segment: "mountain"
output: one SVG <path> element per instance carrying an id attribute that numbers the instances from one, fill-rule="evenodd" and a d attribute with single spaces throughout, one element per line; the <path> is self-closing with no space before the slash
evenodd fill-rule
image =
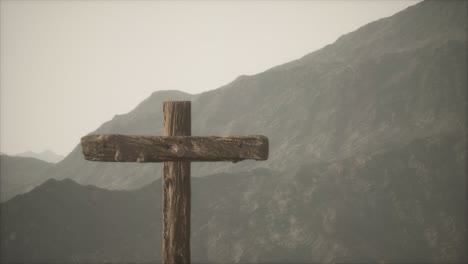
<path id="1" fill-rule="evenodd" d="M 43 172 L 53 167 L 53 164 L 33 158 L 23 157 L 14 157 L 6 155 L 0 155 L 0 202 L 3 202 L 18 194 L 27 192 L 31 190 L 48 179 L 47 175 L 44 175 Z"/>
<path id="2" fill-rule="evenodd" d="M 192 163 L 194 176 L 192 184 L 192 262 L 220 262 L 235 263 L 258 262 L 348 262 L 458 263 L 467 261 L 466 193 L 467 181 L 467 30 L 467 1 L 424 1 L 391 17 L 378 20 L 340 38 L 334 43 L 296 60 L 252 76 L 242 76 L 219 89 L 195 95 L 172 91 L 156 92 L 129 113 L 115 117 L 92 133 L 161 134 L 162 120 L 162 102 L 166 100 L 192 100 L 193 135 L 263 134 L 270 138 L 270 158 L 266 162 L 214 163 Z M 50 180 L 27 194 L 19 195 L 1 205 L 1 259 L 7 262 L 131 262 L 156 261 L 160 259 L 161 197 L 159 164 L 115 164 L 84 161 L 79 146 L 62 161 L 42 174 L 63 181 Z"/>
<path id="3" fill-rule="evenodd" d="M 150 163 L 144 163 L 140 164 L 132 163 L 111 163 L 107 164 L 85 161 L 81 151 L 81 146 L 77 146 L 67 157 L 45 173 L 50 178 L 54 178 L 59 179 L 70 178 L 82 184 L 90 184 L 105 188 L 114 189 L 133 189 L 138 188 L 150 183 L 161 176 L 161 169 L 160 164 Z M 170 100 L 194 100 L 197 96 L 192 95 L 177 91 L 161 91 L 152 94 L 149 98 L 145 100 L 132 111 L 124 115 L 116 115 L 112 120 L 105 123 L 92 133 L 99 134 L 107 134 L 112 133 L 146 135 L 162 135 L 162 102 Z"/>
<path id="4" fill-rule="evenodd" d="M 263 169 L 234 174 L 226 173 L 192 179 L 192 262 L 197 263 L 320 263 L 331 262 L 354 263 L 431 263 L 457 263 L 466 261 L 466 157 L 466 139 L 456 134 L 446 134 L 415 140 L 399 148 L 382 150 L 337 161 L 306 164 L 287 174 Z M 29 193 L 18 196 L 1 205 L 1 262 L 53 263 L 74 262 L 128 262 L 137 263 L 161 261 L 161 180 L 138 190 L 128 191 L 112 191 L 90 186 L 82 186 L 70 179 L 60 181 L 50 180 Z"/>
<path id="5" fill-rule="evenodd" d="M 18 154 L 17 154 L 13 156 L 26 157 L 32 157 L 41 160 L 51 163 L 57 163 L 63 160 L 64 156 L 59 155 L 49 150 L 48 150 L 38 153 L 30 151 L 28 151 Z"/>
<path id="6" fill-rule="evenodd" d="M 199 176 L 224 172 L 239 172 L 259 168 L 283 169 L 294 168 L 310 161 L 328 161 L 342 159 L 392 145 L 397 146 L 421 137 L 433 135 L 447 131 L 466 131 L 466 56 L 466 3 L 462 1 L 441 2 L 435 1 L 425 1 L 409 8 L 391 17 L 378 20 L 340 38 L 334 43 L 294 61 L 273 68 L 253 76 L 241 76 L 232 82 L 218 89 L 196 95 L 173 91 L 155 92 L 128 114 L 116 116 L 91 134 L 108 133 L 158 135 L 162 134 L 162 102 L 166 100 L 192 100 L 192 130 L 194 135 L 217 135 L 262 134 L 270 138 L 270 158 L 267 162 L 217 163 L 198 163 L 193 165 L 192 175 Z M 58 179 L 71 178 L 82 184 L 89 184 L 112 189 L 132 189 L 142 187 L 160 176 L 161 168 L 159 164 L 137 164 L 95 163 L 84 161 L 78 145 L 70 155 L 46 174 Z"/>

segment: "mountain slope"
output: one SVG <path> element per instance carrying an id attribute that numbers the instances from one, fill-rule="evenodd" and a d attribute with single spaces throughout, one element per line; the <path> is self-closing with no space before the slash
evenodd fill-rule
<path id="1" fill-rule="evenodd" d="M 3 202 L 18 194 L 30 191 L 32 189 L 40 184 L 48 178 L 48 176 L 43 174 L 43 172 L 53 167 L 52 163 L 45 162 L 34 158 L 22 157 L 14 157 L 6 155 L 0 155 L 0 202 Z"/>
<path id="2" fill-rule="evenodd" d="M 110 121 L 92 133 L 160 134 L 162 126 L 162 102 L 166 100 L 192 100 L 192 129 L 194 135 L 216 135 L 263 134 L 270 138 L 270 159 L 265 162 L 243 162 L 239 164 L 219 163 L 198 163 L 193 165 L 193 175 L 198 176 L 221 172 L 239 172 L 261 167 L 282 170 L 287 170 L 309 162 L 338 160 L 391 145 L 398 146 L 418 138 L 449 131 L 466 131 L 466 103 L 467 37 L 466 30 L 467 18 L 466 13 L 467 3 L 463 1 L 444 2 L 434 1 L 424 1 L 393 16 L 369 24 L 340 38 L 336 42 L 293 62 L 287 63 L 253 76 L 242 76 L 221 88 L 194 96 L 176 92 L 156 92 L 133 111 Z M 134 165 L 84 162 L 78 145 L 69 156 L 47 175 L 57 178 L 69 177 L 81 183 L 114 189 L 129 189 L 141 187 L 160 176 L 160 164 Z"/>
<path id="3" fill-rule="evenodd" d="M 85 262 L 103 262 L 107 258 L 113 259 L 138 258 L 134 253 L 150 256 L 156 245 L 145 244 L 139 241 L 150 239 L 155 241 L 155 235 L 161 232 L 156 220 L 151 224 L 149 219 L 153 219 L 159 204 L 160 197 L 153 192 L 148 192 L 137 196 L 127 192 L 111 192 L 91 186 L 81 186 L 71 180 L 67 179 L 60 182 L 51 179 L 29 193 L 17 196 L 1 206 L 2 218 L 1 233 L 3 238 L 1 254 L 2 262 L 35 262 L 46 263 Z M 140 250 L 135 251 L 136 247 Z"/>
<path id="4" fill-rule="evenodd" d="M 318 262 L 373 263 L 380 262 L 429 263 L 466 262 L 466 205 L 466 138 L 455 133 L 415 140 L 399 148 L 355 156 L 341 161 L 316 163 L 303 166 L 288 174 L 261 169 L 246 173 L 215 175 L 192 179 L 192 262 L 263 263 L 305 263 Z M 50 180 L 31 192 L 14 198 L 2 205 L 1 254 L 2 262 L 147 262 L 160 260 L 161 240 L 161 184 L 159 180 L 141 189 L 132 191 L 110 191 L 90 186 L 82 186 L 70 180 L 57 181 Z"/>
<path id="5" fill-rule="evenodd" d="M 55 167 L 44 173 L 50 178 L 62 179 L 69 178 L 84 184 L 91 184 L 102 187 L 113 189 L 130 189 L 140 187 L 145 185 L 160 177 L 161 173 L 161 169 L 159 164 L 151 163 L 140 164 L 130 163 L 109 163 L 89 162 L 84 160 L 80 146 L 77 146 L 62 162 L 58 163 Z M 162 135 L 162 102 L 170 100 L 191 100 L 197 97 L 192 95 L 177 91 L 160 91 L 153 94 L 137 106 L 134 110 L 127 114 L 123 115 L 116 115 L 112 120 L 105 123 L 92 133 L 101 134 L 108 134 L 112 133 L 146 135 Z"/>
<path id="6" fill-rule="evenodd" d="M 193 131 L 195 135 L 264 134 L 271 139 L 270 159 L 266 162 L 216 163 L 193 163 L 193 174 L 217 174 L 192 179 L 192 262 L 215 262 L 238 263 L 254 262 L 279 263 L 293 262 L 402 263 L 463 263 L 467 261 L 466 193 L 467 183 L 467 75 L 466 2 L 425 1 L 391 17 L 374 22 L 340 38 L 335 43 L 295 61 L 275 67 L 256 76 L 242 76 L 224 87 L 195 96 L 169 91 L 156 93 L 128 114 L 116 117 L 93 133 L 153 134 L 161 131 L 161 103 L 165 100 L 193 100 Z M 80 149 L 76 148 L 66 159 L 43 174 L 59 178 L 72 178 L 82 184 L 94 184 L 108 188 L 133 188 L 153 183 L 140 189 L 129 191 L 112 191 L 77 184 L 70 180 L 47 182 L 29 193 L 18 196 L 1 205 L 1 261 L 33 262 L 144 262 L 160 260 L 161 197 L 158 165 L 89 163 L 82 160 Z"/>
<path id="7" fill-rule="evenodd" d="M 49 150 L 38 153 L 34 153 L 36 152 L 29 151 L 22 153 L 14 155 L 14 156 L 23 157 L 30 157 L 34 158 L 51 163 L 57 163 L 63 160 L 64 156 L 59 155 Z"/>

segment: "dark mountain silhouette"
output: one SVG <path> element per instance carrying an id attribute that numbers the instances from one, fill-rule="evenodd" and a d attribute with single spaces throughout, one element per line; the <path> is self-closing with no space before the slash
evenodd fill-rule
<path id="1" fill-rule="evenodd" d="M 263 134 L 270 138 L 270 158 L 267 162 L 215 163 L 194 163 L 192 171 L 196 176 L 213 175 L 193 179 L 192 232 L 193 262 L 277 262 L 407 262 L 466 262 L 466 226 L 467 68 L 467 1 L 424 1 L 391 17 L 379 20 L 341 37 L 334 43 L 301 58 L 253 76 L 242 76 L 223 87 L 196 96 L 174 91 L 156 92 L 130 113 L 115 117 L 92 133 L 161 134 L 162 101 L 192 99 L 193 135 Z M 18 196 L 1 205 L 1 253 L 3 261 L 79 262 L 156 261 L 160 259 L 160 199 L 159 164 L 118 164 L 85 162 L 78 147 L 66 158 L 42 175 L 59 179 L 70 178 L 74 180 L 50 180 L 29 193 Z M 110 191 L 88 185 L 114 189 L 135 189 L 130 191 Z"/>
<path id="2" fill-rule="evenodd" d="M 28 151 L 14 155 L 14 156 L 25 157 L 32 157 L 41 160 L 51 163 L 57 163 L 63 160 L 64 156 L 59 155 L 49 150 L 48 150 L 38 153 L 30 151 Z"/>
<path id="3" fill-rule="evenodd" d="M 234 174 L 226 173 L 192 179 L 192 262 L 263 263 L 295 263 L 326 262 L 367 263 L 386 262 L 423 263 L 434 262 L 441 263 L 466 261 L 466 143 L 466 139 L 453 134 L 417 139 L 402 147 L 360 155 L 339 161 L 308 164 L 286 174 L 263 169 Z M 32 262 L 152 262 L 161 260 L 161 180 L 138 190 L 128 191 L 111 191 L 91 186 L 83 186 L 67 179 L 62 181 L 50 180 L 29 193 L 17 196 L 1 206 L 1 261 Z"/>
<path id="4" fill-rule="evenodd" d="M 43 174 L 43 172 L 52 167 L 52 163 L 45 162 L 34 158 L 24 157 L 14 157 L 6 155 L 0 155 L 0 201 L 3 202 L 20 193 L 28 192 L 48 179 L 47 175 Z"/>

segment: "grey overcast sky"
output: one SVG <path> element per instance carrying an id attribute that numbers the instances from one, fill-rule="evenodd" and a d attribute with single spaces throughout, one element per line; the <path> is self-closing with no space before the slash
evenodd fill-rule
<path id="1" fill-rule="evenodd" d="M 418 1 L 264 1 L 247 2 L 215 1 L 59 1 L 4 1 L 0 1 L 0 152 L 15 154 L 29 150 L 37 152 L 50 150 L 63 155 L 68 154 L 79 141 L 80 137 L 92 131 L 115 115 L 129 112 L 154 91 L 172 89 L 195 93 L 218 88 L 243 74 L 252 75 L 300 57 L 335 41 L 338 37 L 372 21 L 395 14 Z"/>

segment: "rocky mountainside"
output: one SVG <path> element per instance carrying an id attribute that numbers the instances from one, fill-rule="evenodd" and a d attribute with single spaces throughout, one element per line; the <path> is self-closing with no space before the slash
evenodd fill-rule
<path id="1" fill-rule="evenodd" d="M 166 100 L 192 100 L 193 135 L 263 134 L 270 138 L 270 159 L 264 162 L 216 163 L 193 163 L 192 173 L 197 176 L 212 175 L 192 179 L 192 262 L 220 262 L 235 263 L 258 262 L 351 262 L 356 263 L 369 262 L 466 262 L 467 153 L 467 1 L 424 1 L 391 17 L 376 21 L 340 38 L 334 43 L 301 58 L 253 76 L 242 76 L 219 89 L 195 95 L 172 91 L 156 92 L 133 111 L 108 122 L 92 133 L 161 134 L 162 102 Z M 118 164 L 85 162 L 78 147 L 65 159 L 42 174 L 48 177 L 73 180 L 50 180 L 27 194 L 19 195 L 1 205 L 1 261 L 30 262 L 138 262 L 159 260 L 161 246 L 160 185 L 158 164 Z M 98 187 L 113 189 L 134 189 L 124 191 L 106 190 Z"/>
<path id="2" fill-rule="evenodd" d="M 357 263 L 397 262 L 410 263 L 449 263 L 466 261 L 466 220 L 466 138 L 456 134 L 444 134 L 415 140 L 403 146 L 355 156 L 338 161 L 311 163 L 300 167 L 286 174 L 263 169 L 234 174 L 226 173 L 192 179 L 192 262 L 203 263 L 288 263 L 334 262 Z M 161 180 L 138 190 L 128 191 L 111 191 L 91 186 L 82 186 L 68 179 L 62 181 L 50 180 L 29 193 L 15 197 L 1 206 L 1 260 L 7 262 L 152 262 L 161 260 Z"/>
<path id="3" fill-rule="evenodd" d="M 6 155 L 0 155 L 0 202 L 3 202 L 20 193 L 28 192 L 48 179 L 48 176 L 42 173 L 54 165 L 51 163 L 45 162 L 34 158 L 24 157 L 14 157 Z"/>
<path id="4" fill-rule="evenodd" d="M 49 150 L 48 150 L 38 153 L 30 151 L 28 151 L 18 154 L 17 154 L 13 156 L 26 157 L 30 157 L 45 161 L 51 163 L 57 163 L 63 160 L 64 156 L 59 155 Z"/>
<path id="5" fill-rule="evenodd" d="M 441 2 L 437 1 L 425 1 L 409 8 L 391 17 L 378 20 L 340 38 L 334 43 L 294 61 L 276 67 L 254 76 L 241 76 L 232 82 L 220 88 L 194 96 L 174 91 L 157 92 L 128 114 L 117 116 L 92 133 L 151 134 L 162 134 L 162 102 L 166 100 L 192 100 L 192 129 L 194 135 L 221 135 L 260 134 L 268 136 L 270 140 L 270 159 L 266 162 L 244 162 L 239 164 L 221 163 L 198 163 L 193 165 L 193 176 L 206 175 L 221 172 L 239 172 L 261 167 L 280 170 L 293 168 L 312 161 L 328 161 L 341 159 L 392 145 L 398 146 L 418 138 L 453 130 L 461 131 L 466 129 L 466 110 L 467 28 L 466 1 Z M 71 154 L 47 175 L 60 179 L 69 177 L 83 184 L 90 184 L 113 189 L 129 189 L 141 187 L 160 176 L 160 164 L 135 165 L 104 163 L 91 163 L 84 161 L 78 145 Z"/>

